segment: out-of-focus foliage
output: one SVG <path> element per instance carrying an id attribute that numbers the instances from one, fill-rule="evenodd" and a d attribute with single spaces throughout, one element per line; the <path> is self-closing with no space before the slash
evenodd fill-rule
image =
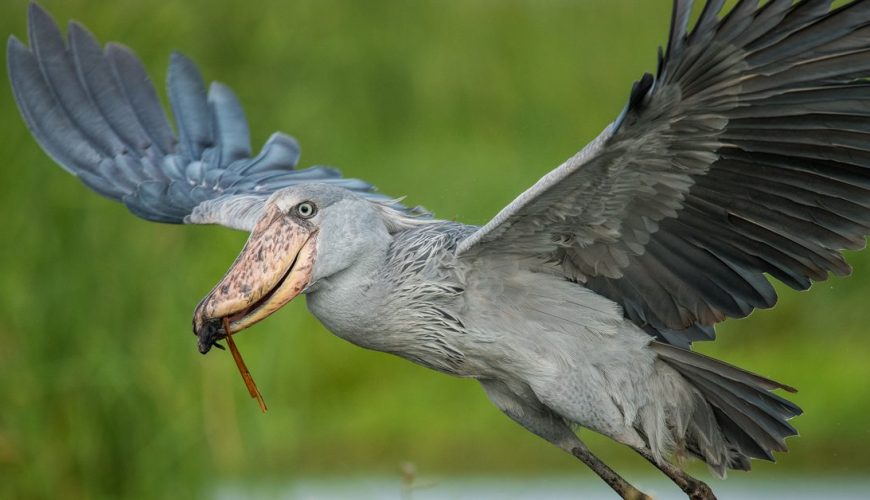
<path id="1" fill-rule="evenodd" d="M 398 475 L 399 463 L 411 460 L 422 474 L 587 474 L 578 463 L 518 427 L 493 408 L 473 381 L 452 379 L 383 354 L 364 351 L 332 337 L 298 301 L 243 335 L 238 341 L 269 405 L 269 414 L 259 414 L 226 352 L 199 356 L 190 329 L 191 310 L 225 270 L 244 242 L 246 235 L 217 228 L 156 225 L 136 219 L 122 206 L 98 197 L 52 163 L 30 137 L 15 108 L 6 77 L 0 81 L 0 207 L 3 241 L 0 247 L 0 497 L 189 497 L 209 493 L 213 481 L 283 481 L 313 475 Z M 170 50 L 180 49 L 198 62 L 207 79 L 219 79 L 235 88 L 246 108 L 256 143 L 278 128 L 295 135 L 303 145 L 303 162 L 335 165 L 445 217 L 480 224 L 551 168 L 575 152 L 617 115 L 635 78 L 655 67 L 655 48 L 665 42 L 670 13 L 669 0 L 484 0 L 164 1 L 43 0 L 58 20 L 81 19 L 102 41 L 119 40 L 138 51 L 155 80 L 162 83 Z M 857 473 L 870 471 L 870 348 L 868 344 L 870 253 L 850 255 L 856 275 L 848 280 L 833 279 L 802 295 L 785 289 L 778 308 L 720 327 L 720 341 L 701 350 L 801 388 L 794 398 L 807 412 L 794 422 L 802 435 L 776 466 L 759 463 L 760 482 L 776 473 Z M 26 1 L 3 0 L 0 32 L 25 37 Z M 589 436 L 595 450 L 617 467 L 648 471 L 647 466 L 615 444 Z"/>

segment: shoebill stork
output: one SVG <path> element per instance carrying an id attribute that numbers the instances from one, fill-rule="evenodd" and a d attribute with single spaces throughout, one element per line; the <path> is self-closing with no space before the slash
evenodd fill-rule
<path id="1" fill-rule="evenodd" d="M 752 459 L 772 460 L 796 431 L 787 421 L 802 410 L 773 391 L 791 387 L 691 351 L 693 341 L 713 340 L 715 324 L 775 305 L 777 297 L 767 275 L 797 290 L 850 270 L 840 251 L 864 247 L 870 223 L 870 1 L 848 1 L 833 11 L 828 0 L 739 1 L 726 13 L 721 0 L 708 0 L 690 30 L 691 0 L 675 0 L 667 48 L 659 53 L 657 75 L 644 74 L 631 88 L 626 108 L 594 141 L 538 181 L 482 227 L 440 220 L 376 193 L 371 185 L 323 167 L 296 169 L 300 149 L 292 137 L 276 132 L 257 155 L 252 152 L 241 106 L 228 87 L 214 82 L 207 92 L 194 65 L 179 53 L 172 55 L 167 86 L 177 132 L 173 132 L 142 65 L 128 48 L 112 43 L 103 48 L 81 24 L 71 23 L 66 41 L 50 17 L 34 3 L 29 9 L 29 47 L 13 37 L 8 42 L 8 71 L 22 117 L 45 152 L 94 191 L 125 204 L 136 216 L 163 223 L 217 224 L 251 233 L 229 271 L 195 309 L 193 324 L 202 353 L 229 335 L 251 326 L 302 294 L 310 310 L 332 333 L 362 347 L 390 353 L 444 373 L 477 379 L 492 402 L 517 423 L 586 463 L 620 495 L 629 498 L 643 495 L 594 456 L 574 432 L 579 425 L 635 449 L 694 498 L 713 498 L 708 486 L 684 473 L 673 457 L 690 456 L 704 461 L 715 476 L 750 468 Z"/>

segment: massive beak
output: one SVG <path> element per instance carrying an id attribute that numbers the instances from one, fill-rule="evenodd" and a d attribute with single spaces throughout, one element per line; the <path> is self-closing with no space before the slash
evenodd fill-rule
<path id="1" fill-rule="evenodd" d="M 309 223 L 284 214 L 275 206 L 271 206 L 257 224 L 241 252 L 224 277 L 199 304 L 195 310 L 193 319 L 194 333 L 198 336 L 200 352 L 204 354 L 219 340 L 246 328 L 265 318 L 296 297 L 309 283 L 315 257 L 317 229 Z M 225 331 L 224 324 L 229 325 L 229 331 Z"/>

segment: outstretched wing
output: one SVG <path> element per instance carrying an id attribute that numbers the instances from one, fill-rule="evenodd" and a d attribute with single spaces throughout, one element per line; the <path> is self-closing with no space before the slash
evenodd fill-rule
<path id="1" fill-rule="evenodd" d="M 634 86 L 625 112 L 590 145 L 530 188 L 458 248 L 459 255 L 522 254 L 548 260 L 563 274 L 622 304 L 627 317 L 651 332 L 684 347 L 694 340 L 714 337 L 712 325 L 728 317 L 745 317 L 755 308 L 772 306 L 777 298 L 765 272 L 798 290 L 833 273 L 844 275 L 851 271 L 840 250 L 862 248 L 870 228 L 870 41 L 870 1 L 854 0 L 831 12 L 829 0 L 771 0 L 759 8 L 755 0 L 742 0 L 720 20 L 724 0 L 708 0 L 691 34 L 687 29 L 691 0 L 676 0 L 666 55 L 661 57 L 656 79 L 647 74 Z"/>
<path id="2" fill-rule="evenodd" d="M 176 138 L 141 62 L 130 49 L 110 42 L 104 49 L 83 26 L 70 22 L 67 44 L 51 17 L 35 3 L 30 4 L 28 29 L 30 48 L 11 36 L 7 50 L 8 71 L 18 106 L 27 124 L 42 148 L 58 163 L 93 190 L 109 198 L 123 202 L 135 215 L 151 221 L 174 223 L 214 223 L 250 231 L 270 193 L 297 183 L 314 182 L 336 184 L 374 199 L 389 200 L 360 179 L 343 179 L 337 170 L 320 166 L 295 171 L 300 149 L 294 138 L 279 132 L 272 135 L 258 155 L 252 155 L 248 127 L 241 106 L 231 89 L 215 81 L 206 92 L 202 78 L 191 60 L 175 52 L 171 57 L 167 87 L 179 134 Z"/>

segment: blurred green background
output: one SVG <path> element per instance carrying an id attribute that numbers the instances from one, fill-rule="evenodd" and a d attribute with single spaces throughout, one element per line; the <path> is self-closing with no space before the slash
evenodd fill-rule
<path id="1" fill-rule="evenodd" d="M 0 203 L 4 241 L 0 249 L 0 497 L 206 497 L 220 483 L 261 484 L 313 477 L 400 477 L 400 463 L 413 462 L 421 475 L 589 475 L 579 463 L 513 424 L 490 405 L 475 382 L 450 378 L 383 354 L 364 351 L 329 335 L 298 300 L 237 341 L 271 409 L 261 415 L 226 352 L 199 356 L 190 329 L 191 309 L 228 267 L 246 236 L 219 228 L 157 225 L 132 217 L 123 206 L 98 197 L 50 162 L 30 137 L 14 105 L 6 77 L 0 80 Z M 671 1 L 513 0 L 138 1 L 44 0 L 42 4 L 59 20 L 79 19 L 103 41 L 119 40 L 137 50 L 162 92 L 169 51 L 178 48 L 198 62 L 207 80 L 219 79 L 233 87 L 246 107 L 256 145 L 278 128 L 296 136 L 303 146 L 303 164 L 330 164 L 445 217 L 479 224 L 596 135 L 620 111 L 633 81 L 655 67 L 655 48 L 666 41 Z M 870 473 L 870 348 L 867 335 L 870 252 L 848 256 L 856 271 L 850 280 L 832 279 L 803 294 L 784 289 L 779 307 L 721 326 L 719 342 L 697 346 L 703 351 L 800 388 L 794 398 L 807 412 L 794 422 L 803 436 L 789 440 L 792 452 L 778 455 L 779 464 L 756 463 L 753 480 L 761 482 L 785 475 Z M 593 450 L 631 478 L 650 474 L 650 468 L 618 445 L 588 435 Z M 3 0 L 0 32 L 26 37 L 26 1 Z"/>

